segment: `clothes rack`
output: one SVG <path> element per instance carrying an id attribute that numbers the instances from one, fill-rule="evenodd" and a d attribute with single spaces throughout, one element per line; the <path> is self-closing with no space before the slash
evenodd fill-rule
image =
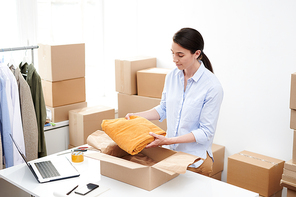
<path id="1" fill-rule="evenodd" d="M 28 46 L 20 47 L 8 48 L 4 48 L 0 49 L 0 52 L 16 51 L 19 50 L 27 50 L 31 49 L 32 61 L 33 64 L 34 62 L 34 55 L 33 50 L 39 48 L 39 46 L 37 45 L 33 46 Z"/>

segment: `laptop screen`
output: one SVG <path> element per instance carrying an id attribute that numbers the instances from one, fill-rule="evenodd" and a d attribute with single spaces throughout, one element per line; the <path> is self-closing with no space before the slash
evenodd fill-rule
<path id="1" fill-rule="evenodd" d="M 10 136 L 13 142 L 21 156 L 26 163 L 27 163 L 27 160 L 25 155 L 24 155 L 19 147 L 14 140 L 11 134 L 10 135 Z"/>

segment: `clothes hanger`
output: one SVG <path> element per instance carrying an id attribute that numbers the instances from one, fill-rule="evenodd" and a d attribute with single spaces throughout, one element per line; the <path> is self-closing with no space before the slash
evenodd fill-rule
<path id="1" fill-rule="evenodd" d="M 27 62 L 28 59 L 27 54 L 27 49 L 25 46 L 26 51 L 25 49 L 25 54 L 23 58 L 23 61 L 21 63 L 21 67 L 22 67 L 27 64 L 28 60 Z M 22 74 L 26 79 L 28 71 L 28 67 L 26 67 L 26 73 L 22 73 Z"/>
<path id="2" fill-rule="evenodd" d="M 27 48 L 25 51 L 25 54 L 23 58 L 22 65 L 20 66 L 24 66 L 28 61 L 26 60 L 28 59 L 27 56 Z M 26 48 L 26 47 L 25 46 L 25 48 Z"/>

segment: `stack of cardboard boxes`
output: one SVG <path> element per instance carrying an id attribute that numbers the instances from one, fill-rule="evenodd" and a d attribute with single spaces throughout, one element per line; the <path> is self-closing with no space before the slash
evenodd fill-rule
<path id="1" fill-rule="evenodd" d="M 130 57 L 132 58 L 120 59 L 115 59 L 115 70 L 116 90 L 118 93 L 118 118 L 124 117 L 128 113 L 133 113 L 148 110 L 156 106 L 160 103 L 160 96 L 156 97 L 149 97 L 138 94 L 137 72 L 143 70 L 152 68 L 156 69 L 156 58 L 150 57 Z M 157 121 L 151 121 L 155 124 L 162 129 L 166 131 L 166 121 L 161 122 Z M 144 83 L 149 83 L 147 84 L 153 83 L 154 79 L 146 78 Z M 159 87 L 163 88 L 163 84 L 155 84 Z M 160 78 L 165 78 L 165 74 L 161 74 Z"/>
<path id="2" fill-rule="evenodd" d="M 119 59 L 115 60 L 116 90 L 118 93 L 118 117 L 120 118 L 124 117 L 128 113 L 134 113 L 142 111 L 148 110 L 156 106 L 160 103 L 165 80 L 166 74 L 171 71 L 171 69 L 159 68 L 156 67 L 156 58 L 150 57 L 132 57 L 134 58 Z M 216 179 L 221 180 L 221 176 L 224 166 L 224 157 L 225 147 L 217 144 L 213 144 L 212 148 L 215 161 L 213 167 L 213 171 L 210 176 Z M 167 129 L 166 120 L 162 122 L 156 120 L 152 121 L 152 122 L 165 131 Z"/>
<path id="3" fill-rule="evenodd" d="M 54 45 L 49 45 L 39 44 L 38 57 L 39 69 L 39 73 L 41 77 L 45 103 L 50 112 L 51 122 L 61 122 L 69 119 L 68 114 L 69 110 L 85 107 L 87 107 L 85 91 L 85 44 Z"/>
<path id="4" fill-rule="evenodd" d="M 296 73 L 291 74 L 291 81 L 290 102 L 290 107 L 291 111 L 290 122 L 290 128 L 294 130 L 293 149 L 292 160 L 285 162 L 283 175 L 282 176 L 281 185 L 287 188 L 287 197 L 296 197 L 296 132 L 296 82 Z"/>
<path id="5" fill-rule="evenodd" d="M 70 148 L 86 144 L 86 140 L 89 134 L 101 129 L 101 123 L 103 119 L 115 118 L 115 110 L 109 107 L 103 106 L 87 107 L 85 85 L 85 44 L 55 45 L 47 45 L 39 44 L 40 48 L 38 52 L 39 70 L 42 79 L 42 83 L 46 107 L 50 110 L 51 122 L 57 122 L 69 120 L 69 148 Z"/>

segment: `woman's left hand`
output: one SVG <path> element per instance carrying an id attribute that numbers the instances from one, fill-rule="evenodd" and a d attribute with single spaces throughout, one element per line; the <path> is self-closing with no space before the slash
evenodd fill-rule
<path id="1" fill-rule="evenodd" d="M 169 139 L 162 135 L 158 135 L 152 132 L 149 133 L 149 134 L 154 137 L 154 141 L 150 143 L 145 147 L 148 148 L 156 147 L 164 145 L 168 145 L 169 143 L 168 144 Z"/>

